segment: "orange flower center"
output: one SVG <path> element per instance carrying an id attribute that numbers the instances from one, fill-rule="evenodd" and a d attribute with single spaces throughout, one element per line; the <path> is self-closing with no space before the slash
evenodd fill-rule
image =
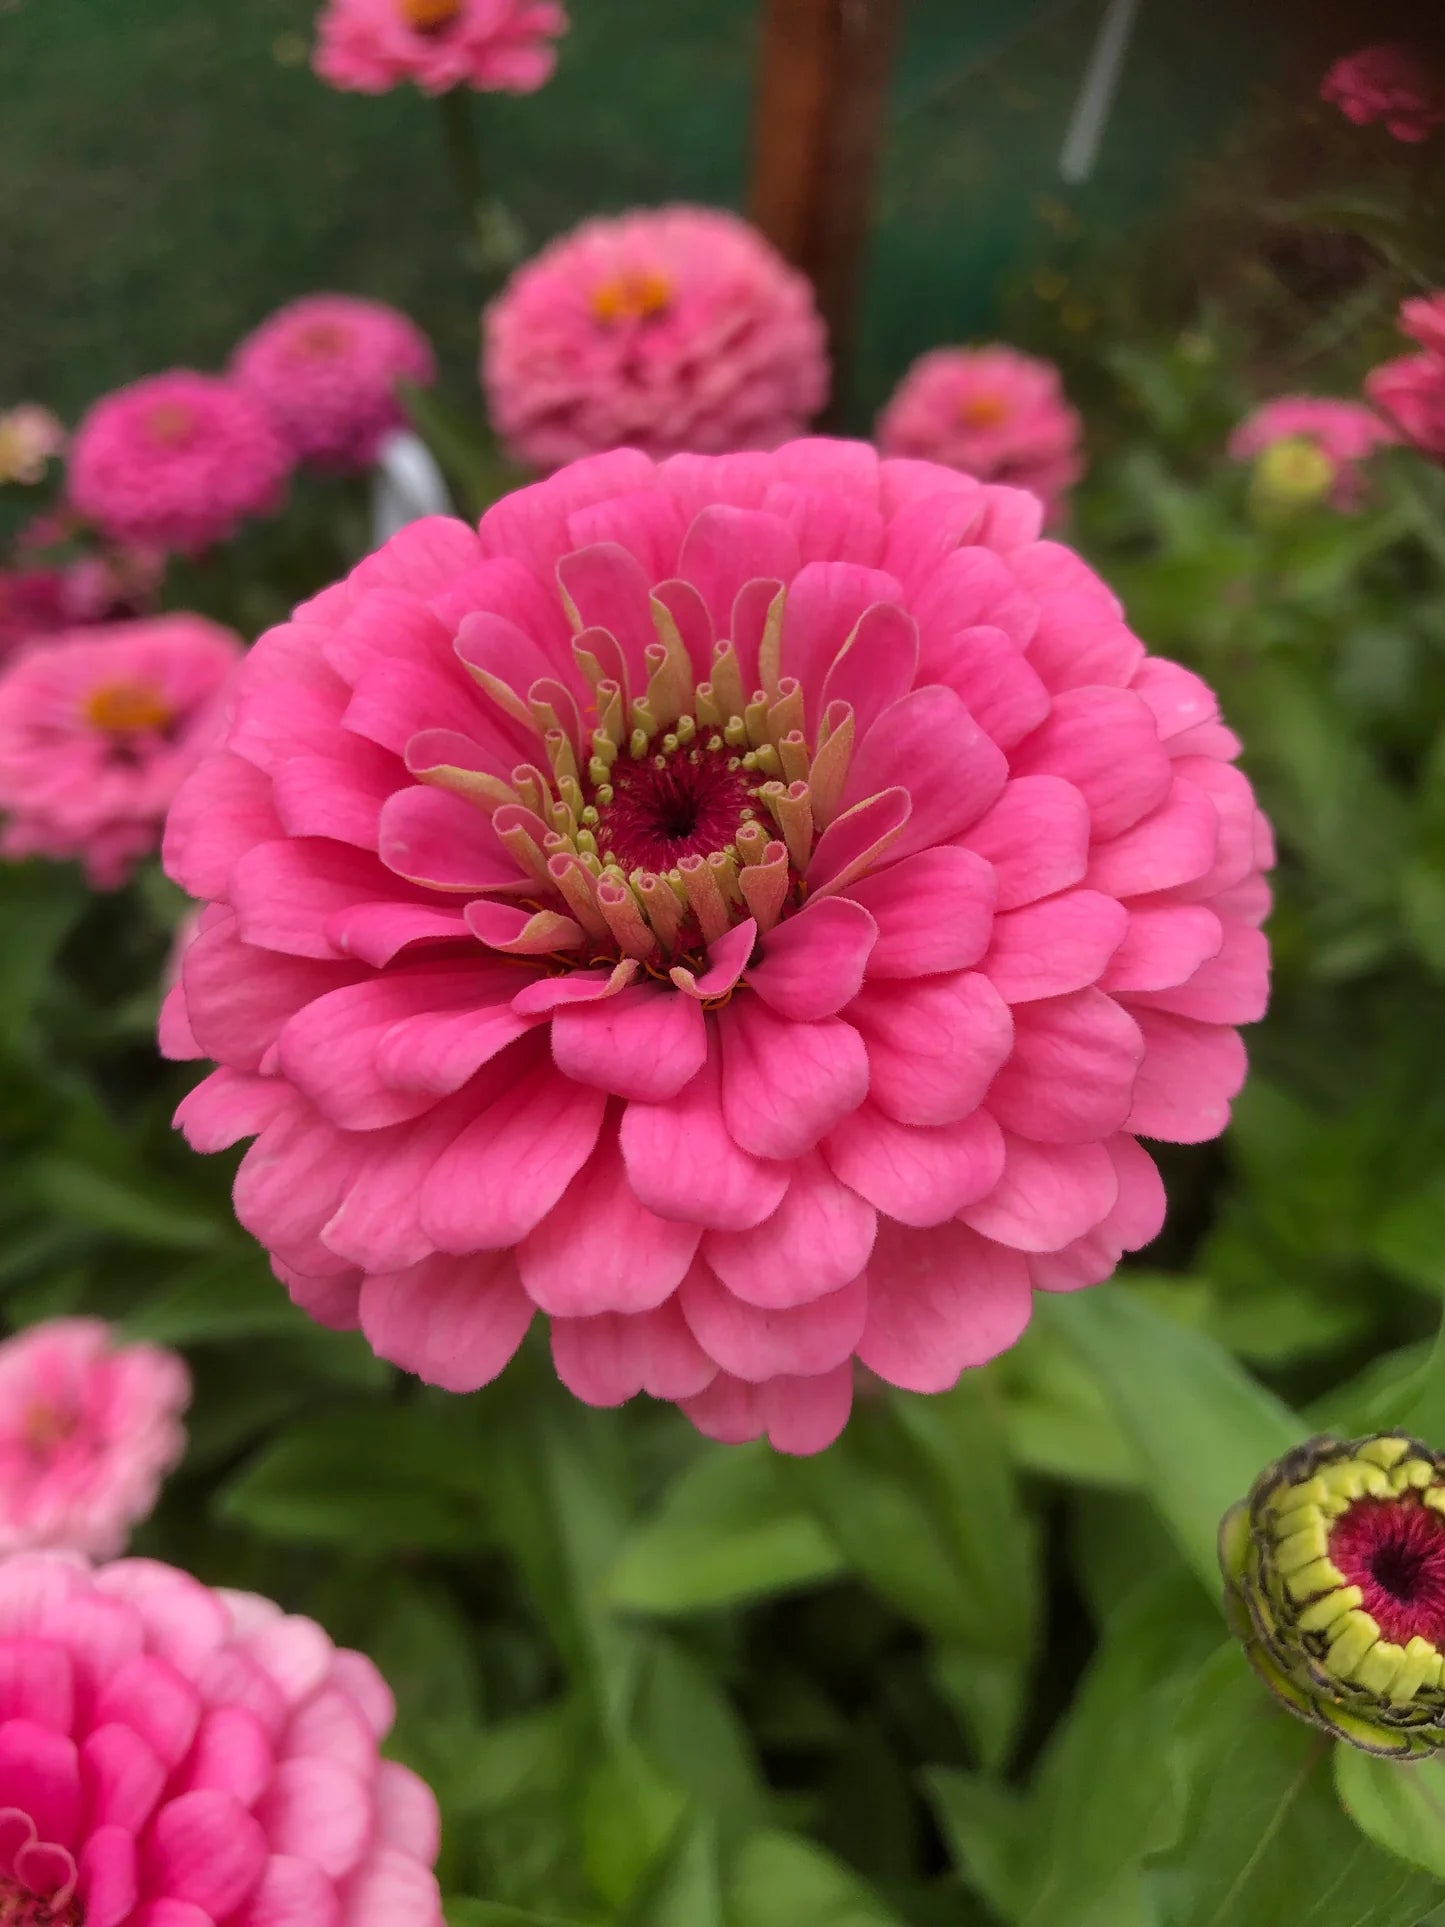
<path id="1" fill-rule="evenodd" d="M 153 439 L 163 444 L 174 445 L 184 441 L 192 429 L 194 418 L 192 411 L 181 402 L 167 401 L 157 405 L 150 414 L 148 424 Z"/>
<path id="2" fill-rule="evenodd" d="M 37 1400 L 26 1412 L 22 1428 L 22 1437 L 27 1448 L 33 1452 L 44 1453 L 68 1440 L 77 1429 L 74 1415 Z"/>
<path id="3" fill-rule="evenodd" d="M 451 23 L 462 10 L 463 0 L 397 0 L 397 9 L 404 21 L 415 31 L 422 33 L 439 31 Z"/>
<path id="4" fill-rule="evenodd" d="M 120 681 L 101 685 L 90 692 L 83 705 L 84 719 L 96 729 L 112 734 L 128 734 L 165 729 L 172 719 L 172 708 L 162 693 L 154 687 L 143 683 Z"/>
<path id="5" fill-rule="evenodd" d="M 964 399 L 958 410 L 958 418 L 963 425 L 970 428 L 988 428 L 1000 425 L 1007 417 L 1009 412 L 1007 404 L 996 394 L 982 393 Z"/>
<path id="6" fill-rule="evenodd" d="M 347 331 L 341 323 L 329 320 L 318 320 L 306 324 L 295 333 L 294 344 L 297 351 L 307 356 L 325 357 L 338 353 L 345 348 L 348 338 Z"/>
<path id="7" fill-rule="evenodd" d="M 591 293 L 590 306 L 595 319 L 605 325 L 648 319 L 666 310 L 672 301 L 673 291 L 669 278 L 658 269 L 624 271 L 598 284 Z"/>

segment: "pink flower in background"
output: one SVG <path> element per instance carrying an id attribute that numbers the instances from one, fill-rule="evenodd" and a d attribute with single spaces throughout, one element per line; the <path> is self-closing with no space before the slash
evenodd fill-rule
<path id="1" fill-rule="evenodd" d="M 163 819 L 180 782 L 219 734 L 228 682 L 242 653 L 240 639 L 199 616 L 176 614 L 67 633 L 15 657 L 0 674 L 0 809 L 9 819 L 0 841 L 0 855 L 13 860 L 33 855 L 80 859 L 96 888 L 115 888 L 156 844 Z"/>
<path id="2" fill-rule="evenodd" d="M 1328 486 L 1328 499 L 1337 510 L 1355 510 L 1365 497 L 1366 481 L 1363 463 L 1379 446 L 1396 442 L 1400 436 L 1374 410 L 1350 401 L 1308 396 L 1281 396 L 1263 404 L 1237 425 L 1228 442 L 1229 454 L 1238 461 L 1252 460 L 1283 443 L 1306 443 L 1324 457 L 1334 474 Z"/>
<path id="3" fill-rule="evenodd" d="M 1400 142 L 1423 142 L 1445 119 L 1445 92 L 1427 64 L 1408 47 L 1397 43 L 1381 43 L 1361 49 L 1336 61 L 1321 83 L 1320 98 L 1339 107 L 1350 121 L 1360 126 L 1383 121 L 1388 132 Z"/>
<path id="4" fill-rule="evenodd" d="M 405 315 L 381 303 L 350 296 L 321 294 L 300 299 L 275 313 L 240 344 L 231 362 L 234 378 L 261 402 L 296 456 L 328 469 L 354 470 L 370 466 L 385 435 L 403 424 L 405 417 L 396 389 L 401 381 L 427 387 L 435 380 L 435 358 L 424 335 Z"/>
<path id="5" fill-rule="evenodd" d="M 377 1754 L 395 1714 L 391 1693 L 368 1658 L 335 1648 L 320 1627 L 254 1595 L 210 1589 L 174 1567 L 129 1559 L 97 1569 L 71 1554 L 22 1553 L 0 1562 L 0 1649 L 5 1653 L 7 1688 L 0 1716 L 6 1822 L 0 1864 L 0 1919 L 17 1927 L 444 1927 L 433 1866 L 438 1846 L 438 1815 L 432 1792 L 413 1773 Z"/>
<path id="6" fill-rule="evenodd" d="M 828 370 L 824 332 L 809 285 L 745 221 L 725 211 L 681 206 L 590 221 L 552 244 L 519 270 L 485 313 L 482 376 L 494 427 L 518 460 L 538 469 L 549 469 L 586 454 L 631 445 L 657 457 L 680 451 L 715 452 L 774 446 L 801 431 L 827 398 Z"/>
<path id="7" fill-rule="evenodd" d="M 230 537 L 247 517 L 271 513 L 280 506 L 292 463 L 285 446 L 262 406 L 230 380 L 177 369 L 139 381 L 100 400 L 77 427 L 70 453 L 69 492 L 72 505 L 113 541 L 191 554 Z"/>
<path id="8" fill-rule="evenodd" d="M 561 1379 L 588 1403 L 673 1398 L 708 1435 L 813 1452 L 845 1423 L 855 1357 L 896 1387 L 935 1392 L 1013 1343 L 1029 1319 L 1031 1291 L 1093 1284 L 1160 1228 L 1164 1191 L 1139 1137 L 1196 1143 L 1222 1130 L 1246 1066 L 1237 1028 L 1265 1008 L 1268 833 L 1210 690 L 1191 672 L 1146 654 L 1105 585 L 1068 549 L 1040 540 L 1036 498 L 845 442 L 807 441 L 770 453 L 653 462 L 634 450 L 590 459 L 494 505 L 477 532 L 442 517 L 415 524 L 257 643 L 241 669 L 226 746 L 197 768 L 172 807 L 164 853 L 171 876 L 208 905 L 161 1021 L 167 1054 L 219 1061 L 177 1114 L 193 1146 L 210 1152 L 254 1134 L 235 1186 L 235 1208 L 296 1300 L 324 1324 L 361 1328 L 377 1353 L 452 1391 L 474 1390 L 502 1370 L 540 1308 Z"/>
<path id="9" fill-rule="evenodd" d="M 27 641 L 53 634 L 71 626 L 75 619 L 70 606 L 66 571 L 55 568 L 0 569 L 0 664 Z"/>
<path id="10" fill-rule="evenodd" d="M 1399 326 L 1404 333 L 1418 342 L 1430 353 L 1445 360 L 1445 292 L 1434 292 L 1427 296 L 1411 298 L 1403 302 L 1399 316 Z"/>
<path id="11" fill-rule="evenodd" d="M 102 1321 L 68 1317 L 34 1326 L 0 1344 L 0 1555 L 33 1548 L 63 1548 L 109 1559 L 123 1551 L 130 1529 L 153 1511 L 163 1478 L 184 1456 L 185 1436 L 181 1419 L 190 1398 L 190 1373 L 176 1354 L 147 1344 L 121 1344 L 117 1333 Z"/>
<path id="12" fill-rule="evenodd" d="M 1438 460 L 1445 460 L 1445 359 L 1429 353 L 1396 358 L 1371 370 L 1364 385 L 1370 400 L 1383 416 L 1396 424 L 1404 437 L 1421 451 Z"/>
<path id="13" fill-rule="evenodd" d="M 943 348 L 923 355 L 906 373 L 878 420 L 877 440 L 886 455 L 934 460 L 977 478 L 1027 488 L 1039 496 L 1052 516 L 1083 472 L 1081 420 L 1064 396 L 1057 368 L 1004 345 L 975 348 Z"/>
<path id="14" fill-rule="evenodd" d="M 317 76 L 339 90 L 381 93 L 407 81 L 434 96 L 459 86 L 525 95 L 538 89 L 552 76 L 556 63 L 555 41 L 568 27 L 565 8 L 551 0 L 329 0 L 318 20 L 318 41 L 312 63 Z"/>
<path id="15" fill-rule="evenodd" d="M 51 459 L 64 449 L 66 438 L 62 424 L 49 410 L 35 404 L 21 404 L 0 413 L 0 483 L 34 484 L 41 480 Z"/>

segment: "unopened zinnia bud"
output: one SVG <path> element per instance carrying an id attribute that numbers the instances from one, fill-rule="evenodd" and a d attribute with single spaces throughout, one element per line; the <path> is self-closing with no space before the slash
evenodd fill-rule
<path id="1" fill-rule="evenodd" d="M 1317 1436 L 1266 1469 L 1221 1524 L 1220 1548 L 1229 1617 L 1260 1677 L 1295 1715 L 1365 1750 L 1403 1760 L 1426 1758 L 1445 1742 L 1445 1458 L 1406 1436 L 1383 1434 L 1352 1441 Z"/>

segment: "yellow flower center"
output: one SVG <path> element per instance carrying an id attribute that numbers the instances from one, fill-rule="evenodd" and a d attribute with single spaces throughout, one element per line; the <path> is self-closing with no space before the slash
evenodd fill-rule
<path id="1" fill-rule="evenodd" d="M 84 718 L 92 727 L 109 734 L 127 734 L 163 730 L 172 720 L 173 710 L 163 694 L 153 686 L 137 682 L 119 681 L 98 686 L 86 697 L 83 707 Z"/>
<path id="2" fill-rule="evenodd" d="M 672 302 L 673 291 L 670 279 L 658 269 L 624 271 L 598 284 L 591 293 L 590 306 L 595 319 L 606 326 L 648 319 L 666 310 Z"/>
<path id="3" fill-rule="evenodd" d="M 148 420 L 148 426 L 153 439 L 163 444 L 174 445 L 184 441 L 193 427 L 194 417 L 192 411 L 183 404 L 175 401 L 159 403 L 152 411 Z"/>
<path id="4" fill-rule="evenodd" d="M 397 0 L 398 11 L 406 23 L 415 31 L 423 33 L 438 31 L 451 23 L 462 10 L 463 0 Z"/>
<path id="5" fill-rule="evenodd" d="M 995 393 L 981 393 L 965 398 L 958 409 L 958 419 L 965 426 L 971 428 L 989 428 L 997 426 L 1007 419 L 1009 411 L 1007 403 Z"/>
<path id="6" fill-rule="evenodd" d="M 1297 435 L 1280 440 L 1263 451 L 1258 458 L 1255 473 L 1256 490 L 1266 502 L 1283 506 L 1306 505 L 1323 499 L 1336 479 L 1336 465 L 1314 440 Z"/>

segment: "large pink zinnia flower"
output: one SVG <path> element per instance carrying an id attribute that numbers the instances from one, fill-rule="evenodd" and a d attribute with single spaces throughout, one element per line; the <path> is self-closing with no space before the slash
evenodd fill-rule
<path id="1" fill-rule="evenodd" d="M 439 1386 L 468 1391 L 500 1372 L 540 1307 L 561 1378 L 585 1401 L 613 1405 L 642 1390 L 677 1401 L 709 1435 L 814 1451 L 845 1422 L 855 1356 L 897 1387 L 935 1392 L 1014 1342 L 1028 1320 L 1031 1290 L 1092 1284 L 1160 1228 L 1163 1188 L 1138 1136 L 1192 1143 L 1220 1132 L 1246 1066 L 1236 1026 L 1264 1008 L 1269 837 L 1210 691 L 1189 671 L 1146 655 L 1107 589 L 1070 550 L 1039 540 L 1036 499 L 847 443 L 811 441 L 763 454 L 653 462 L 633 450 L 591 459 L 493 506 L 476 532 L 444 518 L 416 524 L 258 643 L 242 668 L 230 736 L 177 796 L 164 845 L 170 874 L 209 905 L 162 1021 L 167 1052 L 220 1060 L 178 1115 L 193 1145 L 209 1151 L 257 1133 L 236 1180 L 235 1206 L 300 1304 Z"/>
<path id="2" fill-rule="evenodd" d="M 40 1547 L 69 1549 L 108 1558 L 123 1550 L 131 1527 L 150 1514 L 164 1477 L 182 1457 L 186 1441 L 181 1419 L 190 1397 L 189 1372 L 178 1355 L 148 1344 L 123 1344 L 104 1321 L 77 1318 L 46 1321 L 0 1344 L 0 1554 Z"/>
<path id="3" fill-rule="evenodd" d="M 1065 398 L 1055 365 L 1002 345 L 977 348 L 944 348 L 925 354 L 906 373 L 878 420 L 877 439 L 884 454 L 938 461 L 978 478 L 1028 488 L 1054 513 L 1083 472 L 1081 419 Z"/>
<path id="4" fill-rule="evenodd" d="M 826 399 L 828 372 L 824 332 L 807 279 L 790 268 L 749 224 L 724 210 L 679 206 L 590 221 L 552 244 L 519 270 L 485 314 L 482 376 L 495 428 L 519 460 L 540 470 L 627 444 L 659 457 L 680 451 L 717 452 L 772 447 L 801 432 Z"/>
<path id="5" fill-rule="evenodd" d="M 273 512 L 280 505 L 291 464 L 286 448 L 262 406 L 230 380 L 177 369 L 148 378 L 107 395 L 92 408 L 75 431 L 71 447 L 68 487 L 73 506 L 114 541 L 181 553 L 194 553 L 231 536 L 247 517 Z"/>
<path id="6" fill-rule="evenodd" d="M 369 1659 L 334 1647 L 320 1627 L 251 1594 L 212 1590 L 172 1567 L 139 1559 L 94 1569 L 73 1554 L 23 1553 L 0 1562 L 0 1916 L 7 1927 L 444 1927 L 434 1877 L 439 1818 L 431 1791 L 408 1769 L 379 1758 L 378 1745 L 394 1719 L 393 1697 Z"/>
<path id="7" fill-rule="evenodd" d="M 1409 47 L 1394 42 L 1368 46 L 1341 58 L 1328 71 L 1319 89 L 1322 100 L 1337 105 L 1349 120 L 1359 126 L 1381 121 L 1396 140 L 1413 143 L 1425 140 L 1445 119 L 1445 93 L 1429 68 Z"/>
<path id="8" fill-rule="evenodd" d="M 1362 463 L 1381 445 L 1396 442 L 1400 436 L 1373 410 L 1358 403 L 1325 397 L 1281 396 L 1261 405 L 1237 425 L 1228 442 L 1229 454 L 1237 460 L 1251 460 L 1282 443 L 1305 442 L 1324 457 L 1334 472 L 1327 494 L 1333 506 L 1347 512 L 1359 507 L 1367 486 Z"/>
<path id="9" fill-rule="evenodd" d="M 381 93 L 407 81 L 434 96 L 458 87 L 523 94 L 535 91 L 551 77 L 556 63 L 555 39 L 567 29 L 566 9 L 554 0 L 329 0 L 320 17 L 313 66 L 317 76 L 339 90 Z"/>
<path id="10" fill-rule="evenodd" d="M 239 345 L 232 363 L 235 379 L 262 403 L 297 457 L 329 469 L 353 470 L 370 465 L 384 436 L 402 424 L 405 415 L 396 391 L 399 381 L 428 386 L 435 378 L 435 359 L 425 336 L 405 315 L 380 302 L 343 295 L 318 294 L 298 300 L 275 313 Z"/>
<path id="11" fill-rule="evenodd" d="M 13 859 L 34 855 L 81 859 L 93 885 L 109 889 L 124 881 L 137 860 L 155 847 L 163 819 L 180 782 L 218 735 L 228 681 L 242 652 L 238 637 L 199 616 L 181 614 L 94 627 L 53 638 L 43 646 L 18 653 L 0 673 L 0 808 L 10 819 L 0 839 L 0 855 Z"/>

